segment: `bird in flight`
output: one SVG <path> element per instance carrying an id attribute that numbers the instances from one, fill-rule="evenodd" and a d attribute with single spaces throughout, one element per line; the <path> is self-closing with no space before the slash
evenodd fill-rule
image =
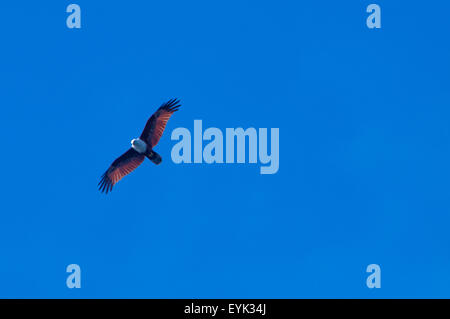
<path id="1" fill-rule="evenodd" d="M 115 184 L 125 176 L 134 170 L 143 162 L 146 157 L 157 165 L 161 163 L 162 159 L 160 155 L 153 150 L 162 136 L 166 125 L 172 114 L 177 111 L 180 106 L 178 99 L 172 99 L 161 105 L 155 113 L 148 120 L 142 133 L 139 138 L 133 139 L 131 142 L 131 148 L 122 155 L 116 159 L 102 176 L 98 185 L 100 191 L 106 193 L 110 192 Z"/>

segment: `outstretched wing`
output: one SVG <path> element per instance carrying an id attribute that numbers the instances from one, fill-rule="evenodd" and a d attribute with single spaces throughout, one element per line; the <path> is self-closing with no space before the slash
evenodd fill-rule
<path id="1" fill-rule="evenodd" d="M 144 155 L 139 153 L 132 148 L 130 149 L 114 161 L 108 169 L 102 176 L 100 181 L 98 185 L 101 192 L 110 192 L 115 184 L 125 176 L 130 173 L 140 165 L 144 161 L 145 157 Z"/>
<path id="2" fill-rule="evenodd" d="M 179 104 L 179 100 L 175 99 L 172 99 L 167 102 L 161 105 L 157 111 L 153 114 L 147 122 L 145 127 L 140 137 L 141 140 L 143 140 L 152 147 L 152 148 L 156 146 L 162 135 L 164 131 L 166 125 L 169 119 L 174 112 L 176 112 L 181 105 Z"/>

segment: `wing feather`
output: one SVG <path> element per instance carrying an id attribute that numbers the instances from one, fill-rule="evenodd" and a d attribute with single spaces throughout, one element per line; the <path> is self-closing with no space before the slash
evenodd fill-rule
<path id="1" fill-rule="evenodd" d="M 158 109 L 150 118 L 147 122 L 145 127 L 140 137 L 143 140 L 153 148 L 157 145 L 163 133 L 167 123 L 170 118 L 174 112 L 176 112 L 181 105 L 179 104 L 179 100 L 175 99 L 172 99 L 167 102 L 161 105 Z"/>
<path id="2" fill-rule="evenodd" d="M 138 167 L 144 160 L 145 156 L 139 153 L 132 148 L 131 147 L 128 151 L 123 154 L 113 162 L 106 172 L 101 176 L 101 179 L 98 185 L 101 192 L 110 192 L 115 184 Z"/>

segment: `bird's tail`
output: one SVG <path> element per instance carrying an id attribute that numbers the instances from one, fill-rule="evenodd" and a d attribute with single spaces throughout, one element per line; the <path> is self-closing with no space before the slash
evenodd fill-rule
<path id="1" fill-rule="evenodd" d="M 149 154 L 147 154 L 147 158 L 157 165 L 158 165 L 162 162 L 162 158 L 159 154 L 152 150 L 152 151 L 149 152 Z"/>

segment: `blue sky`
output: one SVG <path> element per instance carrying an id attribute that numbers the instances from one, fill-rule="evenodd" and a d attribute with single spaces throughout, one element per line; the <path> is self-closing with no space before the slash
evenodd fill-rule
<path id="1" fill-rule="evenodd" d="M 132 3 L 104 1 L 75 1 L 82 9 L 82 29 L 73 30 L 66 28 L 66 6 L 71 2 L 18 1 L 0 4 L 2 37 L 0 89 L 1 104 L 2 168 L 0 228 L 0 297 L 6 298 L 341 298 L 450 297 L 450 196 L 450 124 L 450 83 L 449 4 L 445 1 L 375 1 L 382 9 L 382 29 L 370 31 L 365 25 L 367 1 L 137 1 Z M 280 128 L 280 169 L 276 175 L 260 175 L 259 164 L 174 164 L 169 157 L 174 144 L 169 135 L 177 126 L 192 129 L 194 119 L 202 119 L 204 127 Z M 147 161 L 105 196 L 97 191 L 97 181 L 113 160 L 127 149 L 159 104 L 175 96 L 181 99 L 182 107 L 171 119 L 156 150 L 164 159 L 159 167 Z M 381 289 L 367 289 L 365 268 L 372 263 L 381 265 Z M 66 288 L 66 265 L 80 264 L 82 288 Z"/>

